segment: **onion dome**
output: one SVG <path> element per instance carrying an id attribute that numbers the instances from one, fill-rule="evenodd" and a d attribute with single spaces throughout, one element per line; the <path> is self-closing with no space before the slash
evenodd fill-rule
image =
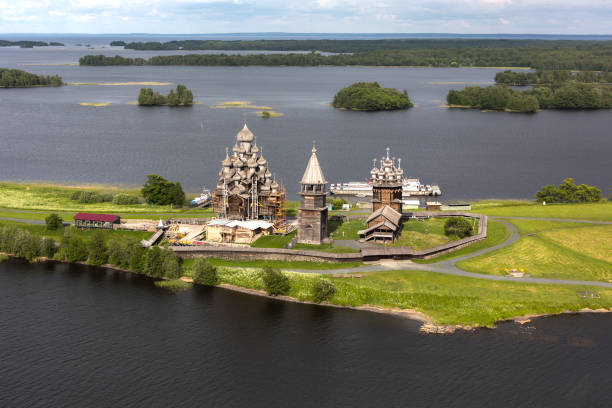
<path id="1" fill-rule="evenodd" d="M 237 140 L 240 142 L 252 142 L 254 139 L 254 134 L 250 131 L 245 123 L 244 127 L 243 128 L 237 135 Z"/>
<path id="2" fill-rule="evenodd" d="M 228 149 L 226 146 L 226 156 L 224 160 L 223 159 L 222 164 L 224 167 L 228 167 L 231 166 L 232 162 L 230 158 L 229 157 L 228 153 Z"/>
<path id="3" fill-rule="evenodd" d="M 257 154 L 260 150 L 260 149 L 257 145 L 255 140 L 254 143 L 251 148 L 251 152 Z"/>
<path id="4" fill-rule="evenodd" d="M 266 178 L 270 179 L 272 176 L 272 174 L 269 169 L 266 169 L 265 176 Z"/>
<path id="5" fill-rule="evenodd" d="M 233 147 L 233 149 L 232 147 L 233 152 L 237 153 L 242 151 L 243 150 L 241 146 L 240 146 L 236 143 Z"/>
<path id="6" fill-rule="evenodd" d="M 257 167 L 257 163 L 258 164 L 254 157 L 251 157 L 247 162 L 247 164 L 249 168 L 253 168 Z"/>

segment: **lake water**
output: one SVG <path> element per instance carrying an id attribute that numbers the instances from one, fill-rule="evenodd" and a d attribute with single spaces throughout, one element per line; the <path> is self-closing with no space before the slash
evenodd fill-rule
<path id="1" fill-rule="evenodd" d="M 426 184 L 440 184 L 446 199 L 501 198 L 529 198 L 543 185 L 560 182 L 564 177 L 574 177 L 577 182 L 597 185 L 606 193 L 611 183 L 612 115 L 611 111 L 543 112 L 532 115 L 442 109 L 448 89 L 493 83 L 495 69 L 324 67 L 86 67 L 44 64 L 75 64 L 80 56 L 93 53 L 146 57 L 179 52 L 140 52 L 118 49 L 100 48 L 101 41 L 92 41 L 98 48 L 90 51 L 86 47 L 0 48 L 0 66 L 24 69 L 35 73 L 58 74 L 67 82 L 112 82 L 153 81 L 185 84 L 202 104 L 189 108 L 149 108 L 130 105 L 137 97 L 140 86 L 67 86 L 58 88 L 0 89 L 0 179 L 143 184 L 146 174 L 155 173 L 180 182 L 193 192 L 203 185 L 214 187 L 226 146 L 232 146 L 246 111 L 248 123 L 278 179 L 283 181 L 293 199 L 297 198 L 298 182 L 307 163 L 313 139 L 318 143 L 319 159 L 330 183 L 367 179 L 373 157 L 381 157 L 388 145 L 394 156 L 401 157 L 406 177 L 418 177 Z M 377 81 L 383 86 L 406 89 L 417 107 L 406 111 L 372 113 L 340 111 L 328 106 L 337 90 L 356 81 Z M 270 107 L 284 114 L 282 118 L 261 119 L 252 110 L 232 109 L 211 109 L 211 105 L 234 100 L 244 100 Z M 107 107 L 79 107 L 80 102 L 111 102 Z M 171 86 L 155 86 L 155 90 L 167 92 Z"/>
<path id="2" fill-rule="evenodd" d="M 176 294 L 156 287 L 150 278 L 93 267 L 50 263 L 38 264 L 12 260 L 0 263 L 0 407 L 192 407 L 196 406 L 303 407 L 359 406 L 368 407 L 609 407 L 612 403 L 610 369 L 612 336 L 610 315 L 584 315 L 540 319 L 529 325 L 503 324 L 497 329 L 443 336 L 419 335 L 418 323 L 402 318 L 371 313 L 289 303 L 212 288 L 197 288 Z"/>

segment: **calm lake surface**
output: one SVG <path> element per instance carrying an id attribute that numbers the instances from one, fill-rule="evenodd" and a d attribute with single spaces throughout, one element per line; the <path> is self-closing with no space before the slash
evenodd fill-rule
<path id="1" fill-rule="evenodd" d="M 56 64 L 75 64 L 80 56 L 95 53 L 143 57 L 181 52 L 139 52 L 119 49 L 66 46 L 28 49 L 0 48 L 0 65 L 46 74 L 59 74 L 66 82 L 81 83 L 157 81 L 174 85 L 153 87 L 162 93 L 179 83 L 185 84 L 202 104 L 188 108 L 145 108 L 128 104 L 136 100 L 141 86 L 72 85 L 58 88 L 0 89 L 0 179 L 142 184 L 146 174 L 156 173 L 181 182 L 190 190 L 214 186 L 226 146 L 232 146 L 247 111 L 247 121 L 278 179 L 284 182 L 293 200 L 314 139 L 317 143 L 320 162 L 330 183 L 367 179 L 373 158 L 382 156 L 387 145 L 401 161 L 407 177 L 419 177 L 424 184 L 440 184 L 446 199 L 501 198 L 529 198 L 542 186 L 572 176 L 579 183 L 595 184 L 606 192 L 611 182 L 612 115 L 611 111 L 546 112 L 530 115 L 442 109 L 448 89 L 493 83 L 495 69 L 324 67 L 85 67 Z M 371 113 L 340 111 L 327 106 L 338 89 L 358 81 L 378 81 L 383 86 L 405 89 L 418 106 L 407 111 Z M 223 101 L 243 100 L 270 107 L 284 114 L 282 118 L 261 119 L 251 110 L 210 108 Z M 79 107 L 80 102 L 110 102 L 109 107 Z"/>
<path id="2" fill-rule="evenodd" d="M 402 318 L 371 313 L 287 303 L 218 289 L 197 288 L 176 294 L 156 287 L 149 278 L 93 267 L 50 263 L 36 264 L 12 260 L 0 263 L 0 407 L 192 407 L 196 406 L 303 407 L 358 406 L 369 407 L 609 407 L 612 403 L 611 315 L 586 315 L 541 319 L 530 325 L 502 324 L 498 329 L 444 336 L 418 335 L 418 323 Z"/>

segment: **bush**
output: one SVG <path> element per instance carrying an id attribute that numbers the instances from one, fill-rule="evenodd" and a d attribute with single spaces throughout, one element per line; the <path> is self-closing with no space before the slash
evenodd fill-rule
<path id="1" fill-rule="evenodd" d="M 93 191 L 76 191 L 71 195 L 71 199 L 79 203 L 84 204 L 96 203 L 103 202 L 104 198 L 108 199 L 108 195 L 103 196 Z M 112 195 L 110 199 L 112 201 Z"/>
<path id="2" fill-rule="evenodd" d="M 58 229 L 63 226 L 63 222 L 62 218 L 58 215 L 54 213 L 49 215 L 45 218 L 46 229 L 50 231 L 54 231 Z"/>
<path id="3" fill-rule="evenodd" d="M 345 199 L 339 198 L 341 199 L 335 199 L 331 200 L 332 208 L 332 210 L 341 210 L 343 205 L 344 204 L 348 204 L 348 200 L 347 202 Z"/>
<path id="4" fill-rule="evenodd" d="M 194 279 L 193 277 L 195 283 L 208 286 L 213 286 L 218 285 L 219 281 L 216 267 L 212 265 L 206 260 L 202 258 L 199 258 L 194 261 L 193 265 Z"/>
<path id="5" fill-rule="evenodd" d="M 57 250 L 56 242 L 53 239 L 49 238 L 43 238 L 41 242 L 40 251 L 40 256 L 43 256 L 49 258 L 53 258 Z"/>
<path id="6" fill-rule="evenodd" d="M 335 285 L 331 282 L 327 280 L 320 279 L 314 284 L 313 289 L 313 299 L 316 303 L 320 303 L 329 299 L 336 293 L 336 289 Z"/>
<path id="7" fill-rule="evenodd" d="M 464 238 L 473 235 L 473 229 L 472 222 L 468 219 L 464 217 L 451 217 L 446 220 L 444 226 L 444 232 L 446 236 L 456 236 L 460 238 Z"/>
<path id="8" fill-rule="evenodd" d="M 280 271 L 280 269 L 267 266 L 263 268 L 263 280 L 265 289 L 269 296 L 285 295 L 288 294 L 290 289 L 290 285 L 289 278 Z"/>
<path id="9" fill-rule="evenodd" d="M 181 277 L 181 267 L 180 258 L 175 254 L 164 251 L 163 268 L 163 273 L 166 278 L 173 279 L 177 279 Z"/>
<path id="10" fill-rule="evenodd" d="M 118 205 L 132 205 L 139 204 L 139 199 L 137 196 L 129 194 L 120 193 L 120 194 L 115 195 L 112 201 L 113 204 Z"/>
<path id="11" fill-rule="evenodd" d="M 107 247 L 105 240 L 104 235 L 101 231 L 96 231 L 91 237 L 88 246 L 89 258 L 88 260 L 91 265 L 101 265 L 106 263 L 108 259 Z"/>

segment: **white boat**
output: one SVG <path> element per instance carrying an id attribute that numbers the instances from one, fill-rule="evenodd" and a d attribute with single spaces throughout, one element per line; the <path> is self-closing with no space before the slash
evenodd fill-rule
<path id="1" fill-rule="evenodd" d="M 330 184 L 330 193 L 336 195 L 347 195 L 361 197 L 372 196 L 372 186 L 369 181 L 365 182 L 354 182 Z M 441 191 L 438 185 L 422 185 L 419 179 L 402 179 L 402 197 L 419 196 L 436 196 L 441 195 Z"/>
<path id="2" fill-rule="evenodd" d="M 195 198 L 190 202 L 191 206 L 197 207 L 208 206 L 212 201 L 212 196 L 209 190 L 204 187 L 202 192 L 200 196 Z"/>

